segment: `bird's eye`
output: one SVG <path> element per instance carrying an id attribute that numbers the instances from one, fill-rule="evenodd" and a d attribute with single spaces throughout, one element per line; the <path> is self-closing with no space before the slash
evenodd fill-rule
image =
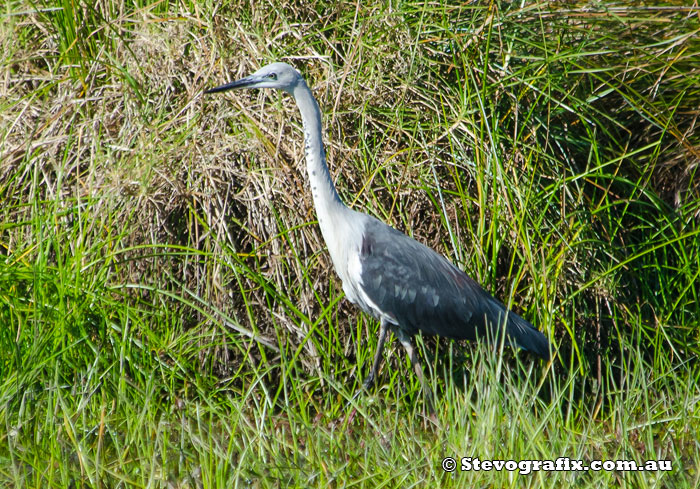
<path id="1" fill-rule="evenodd" d="M 272 80 L 277 80 L 277 74 L 273 72 L 267 75 L 267 79 L 268 78 Z"/>

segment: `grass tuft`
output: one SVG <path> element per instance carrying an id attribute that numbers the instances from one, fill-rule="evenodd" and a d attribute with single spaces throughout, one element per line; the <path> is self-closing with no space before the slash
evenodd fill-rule
<path id="1" fill-rule="evenodd" d="M 638 3 L 407 3 L 386 5 L 223 2 L 33 2 L 9 1 L 0 15 L 0 485 L 11 487 L 570 487 L 697 487 L 700 478 L 699 337 L 700 189 L 699 179 L 700 42 L 698 8 L 671 2 L 649 6 Z M 345 301 L 319 232 L 306 180 L 300 122 L 292 100 L 280 94 L 245 93 L 202 98 L 202 89 L 243 75 L 272 60 L 286 60 L 301 69 L 321 104 L 330 168 L 343 199 L 443 253 L 548 336 L 560 352 L 553 365 L 543 365 L 524 354 L 432 338 L 415 338 L 436 404 L 436 420 L 425 416 L 425 395 L 400 347 L 391 342 L 376 387 L 350 401 L 367 373 L 376 347 L 378 325 Z M 671 471 L 461 471 L 461 457 L 510 460 L 669 460 Z M 442 470 L 445 456 L 457 459 L 456 472 Z"/>

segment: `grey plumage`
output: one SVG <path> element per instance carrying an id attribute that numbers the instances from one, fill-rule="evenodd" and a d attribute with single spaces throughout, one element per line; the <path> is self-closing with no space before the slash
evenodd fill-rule
<path id="1" fill-rule="evenodd" d="M 369 220 L 365 227 L 361 251 L 362 277 L 363 288 L 368 297 L 386 314 L 392 317 L 390 321 L 411 335 L 421 331 L 426 334 L 444 336 L 449 338 L 473 340 L 477 337 L 498 340 L 499 325 L 507 318 L 506 330 L 508 338 L 516 345 L 548 360 L 550 355 L 548 340 L 528 322 L 505 307 L 475 281 L 442 256 L 431 249 L 377 220 Z"/>
<path id="2" fill-rule="evenodd" d="M 548 360 L 550 356 L 550 344 L 544 335 L 515 313 L 508 310 L 473 280 L 438 253 L 372 217 L 350 209 L 342 203 L 334 187 L 327 165 L 322 141 L 320 110 L 310 90 L 299 73 L 287 63 L 272 63 L 243 79 L 206 91 L 212 93 L 238 88 L 277 88 L 295 97 L 303 122 L 307 171 L 320 227 L 336 270 L 342 281 L 346 297 L 365 311 L 381 320 L 378 346 L 370 373 L 364 385 L 370 385 L 378 372 L 383 347 L 388 331 L 393 331 L 406 350 L 417 374 L 423 382 L 422 372 L 410 339 L 417 331 L 459 339 L 487 338 L 498 340 L 503 329 L 509 342 Z"/>

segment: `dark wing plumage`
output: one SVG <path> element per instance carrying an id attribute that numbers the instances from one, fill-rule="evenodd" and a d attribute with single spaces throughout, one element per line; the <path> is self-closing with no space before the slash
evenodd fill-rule
<path id="1" fill-rule="evenodd" d="M 482 338 L 487 338 L 487 327 L 497 327 L 508 313 L 507 333 L 510 339 L 518 346 L 532 352 L 545 359 L 549 358 L 549 343 L 545 336 L 517 314 L 509 311 L 472 279 L 435 251 L 377 220 L 371 217 L 365 226 L 360 254 L 362 289 L 382 312 L 395 320 L 398 326 L 411 335 L 420 330 L 428 334 L 444 336 L 456 339 L 475 339 L 477 335 Z M 496 331 L 490 330 L 488 337 L 496 338 Z"/>

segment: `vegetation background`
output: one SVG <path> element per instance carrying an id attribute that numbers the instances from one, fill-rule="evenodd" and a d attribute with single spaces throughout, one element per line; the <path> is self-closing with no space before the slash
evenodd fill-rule
<path id="1" fill-rule="evenodd" d="M 697 2 L 382 2 L 326 2 L 7 0 L 0 15 L 0 487 L 126 487 L 698 487 L 700 483 L 699 330 L 700 220 L 700 18 Z M 377 386 L 346 406 L 369 369 L 379 325 L 346 302 L 320 237 L 305 178 L 300 120 L 288 95 L 254 92 L 202 97 L 203 89 L 243 76 L 274 59 L 291 62 L 305 75 L 322 108 L 330 167 L 343 200 L 382 219 L 440 251 L 543 331 L 559 349 L 559 360 L 547 366 L 523 353 L 496 354 L 482 345 L 416 338 L 438 407 L 435 423 L 425 417 L 423 395 L 400 347 L 390 344 Z M 514 472 L 442 470 L 444 457 L 489 459 L 670 460 L 672 471 Z"/>

